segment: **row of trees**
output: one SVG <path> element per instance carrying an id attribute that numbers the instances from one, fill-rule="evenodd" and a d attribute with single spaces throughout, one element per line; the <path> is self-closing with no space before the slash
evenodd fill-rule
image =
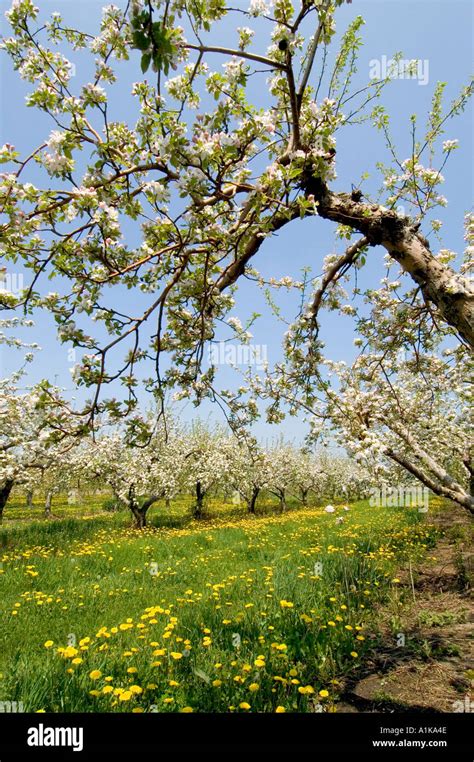
<path id="1" fill-rule="evenodd" d="M 434 352 L 415 355 L 401 351 L 410 341 L 398 323 L 391 342 L 381 341 L 371 324 L 363 319 L 360 329 L 367 348 L 352 365 L 327 361 L 325 378 L 320 380 L 319 390 L 311 386 L 304 397 L 295 394 L 291 365 L 282 363 L 277 373 L 268 372 L 263 378 L 250 376 L 242 400 L 236 393 L 229 402 L 234 432 L 218 427 L 212 428 L 198 421 L 190 426 L 182 426 L 169 415 L 133 416 L 125 426 L 97 421 L 93 436 L 82 415 L 73 416 L 59 389 L 44 381 L 30 388 L 23 388 L 25 368 L 0 381 L 0 516 L 14 487 L 26 490 L 28 502 L 39 483 L 46 494 L 46 513 L 50 512 L 53 493 L 69 491 L 79 483 L 91 489 L 108 487 L 118 505 L 128 505 L 138 526 L 145 526 L 147 511 L 156 500 L 170 500 L 179 494 L 194 495 L 194 515 L 200 517 L 207 495 L 237 493 L 253 513 L 263 492 L 274 494 L 283 511 L 289 496 L 297 497 L 303 505 L 311 500 L 360 497 L 372 486 L 380 487 L 382 483 L 399 484 L 414 477 L 435 493 L 473 510 L 470 418 L 464 414 L 469 400 L 469 355 L 462 345 L 436 354 L 435 338 L 430 338 Z M 241 417 L 249 408 L 245 394 L 250 388 L 255 397 L 268 402 L 267 416 L 270 421 L 280 421 L 284 402 L 308 417 L 312 430 L 304 449 L 282 441 L 264 449 L 253 439 Z M 323 446 L 335 440 L 350 457 L 329 456 L 330 449 Z M 390 301 L 380 302 L 380 319 L 388 320 Z M 0 343 L 13 342 L 0 332 Z"/>
<path id="2" fill-rule="evenodd" d="M 286 510 L 288 498 L 295 498 L 302 506 L 322 499 L 353 498 L 367 494 L 371 481 L 368 471 L 351 460 L 323 452 L 316 455 L 280 440 L 268 448 L 259 447 L 254 440 L 241 441 L 221 427 L 212 428 L 199 421 L 188 427 L 180 428 L 168 421 L 167 429 L 158 425 L 145 445 L 131 444 L 125 431 L 116 431 L 66 443 L 50 445 L 46 436 L 41 440 L 30 435 L 20 444 L 18 436 L 9 451 L 10 459 L 0 458 L 0 476 L 5 487 L 1 506 L 2 512 L 13 487 L 19 492 L 26 493 L 27 504 L 31 506 L 33 491 L 40 489 L 46 496 L 45 513 L 50 515 L 52 496 L 56 493 L 74 492 L 78 487 L 81 494 L 94 490 L 112 492 L 115 508 L 129 507 L 138 528 L 146 526 L 148 509 L 157 501 L 164 500 L 167 504 L 179 495 L 192 496 L 192 509 L 195 519 L 202 516 L 207 497 L 213 496 L 245 503 L 250 514 L 256 512 L 259 498 L 264 494 L 276 496 L 281 511 Z"/>
<path id="3" fill-rule="evenodd" d="M 286 510 L 288 498 L 296 498 L 302 505 L 328 498 L 353 498 L 367 494 L 371 481 L 367 470 L 356 465 L 349 459 L 323 453 L 317 455 L 281 441 L 268 448 L 259 447 L 255 442 L 244 442 L 220 428 L 210 429 L 199 421 L 187 429 L 174 428 L 165 438 L 163 431 L 156 432 L 146 448 L 130 447 L 119 434 L 104 437 L 92 447 L 84 448 L 82 456 L 76 460 L 76 466 L 88 479 L 95 478 L 109 485 L 119 503 L 128 505 L 139 527 L 146 525 L 146 514 L 151 505 L 159 500 L 170 500 L 180 494 L 194 495 L 193 512 L 196 519 L 201 517 L 207 497 L 213 495 L 244 502 L 250 514 L 256 512 L 259 499 L 265 492 L 275 496 L 282 511 Z"/>

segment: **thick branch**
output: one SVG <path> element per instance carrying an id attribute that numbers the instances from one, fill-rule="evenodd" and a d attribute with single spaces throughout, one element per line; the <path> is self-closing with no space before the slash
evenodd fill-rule
<path id="1" fill-rule="evenodd" d="M 343 275 L 347 268 L 353 264 L 359 252 L 368 246 L 370 241 L 365 237 L 363 237 L 348 247 L 343 255 L 341 255 L 325 274 L 322 280 L 321 286 L 315 293 L 311 307 L 312 316 L 316 319 L 321 305 L 322 299 L 327 289 L 330 284 L 337 281 Z"/>
<path id="2" fill-rule="evenodd" d="M 239 257 L 223 271 L 216 283 L 216 288 L 221 292 L 237 281 L 240 276 L 244 274 L 246 266 L 252 257 L 257 253 L 266 237 L 260 233 L 253 233 L 244 247 L 242 252 Z M 271 221 L 268 233 L 272 233 L 283 227 L 284 225 L 300 216 L 300 207 L 294 203 L 293 207 L 282 212 L 275 214 Z"/>
<path id="3" fill-rule="evenodd" d="M 202 54 L 209 52 L 221 53 L 224 54 L 247 59 L 262 63 L 276 69 L 286 70 L 286 65 L 263 56 L 257 54 L 253 54 L 245 51 L 229 49 L 221 46 L 209 46 L 199 45 L 199 46 L 188 43 L 184 46 L 189 49 L 197 50 Z"/>
<path id="4" fill-rule="evenodd" d="M 456 492 L 445 486 L 440 484 L 432 479 L 429 475 L 418 466 L 410 461 L 407 457 L 397 452 L 390 448 L 384 449 L 384 454 L 411 473 L 437 495 L 448 498 L 459 505 L 474 513 L 474 499 L 466 493 L 462 493 Z"/>
<path id="5" fill-rule="evenodd" d="M 362 233 L 372 245 L 380 244 L 421 287 L 425 300 L 434 303 L 447 323 L 451 325 L 470 346 L 474 348 L 474 286 L 468 279 L 458 274 L 448 266 L 441 263 L 430 251 L 428 242 L 419 232 L 411 220 L 383 207 L 353 200 L 350 194 L 331 192 L 321 179 L 308 176 L 304 182 L 304 187 L 307 195 L 313 194 L 318 203 L 318 210 L 321 217 L 350 227 Z"/>
<path id="6" fill-rule="evenodd" d="M 464 493 L 463 488 L 451 477 L 449 473 L 432 458 L 417 442 L 410 432 L 399 422 L 387 424 L 411 449 L 416 457 L 420 460 L 443 485 L 454 491 Z"/>

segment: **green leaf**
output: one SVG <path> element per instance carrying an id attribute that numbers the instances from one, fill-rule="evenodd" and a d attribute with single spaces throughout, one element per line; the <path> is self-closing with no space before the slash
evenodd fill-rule
<path id="1" fill-rule="evenodd" d="M 135 31 L 132 36 L 133 44 L 134 47 L 140 50 L 145 51 L 150 47 L 150 41 L 148 36 L 144 32 L 140 31 Z"/>
<path id="2" fill-rule="evenodd" d="M 162 43 L 165 38 L 165 34 L 160 22 L 154 22 L 152 25 L 152 33 L 153 39 L 158 46 Z"/>
<path id="3" fill-rule="evenodd" d="M 151 61 L 151 57 L 152 59 L 151 53 L 145 53 L 142 55 L 141 62 L 141 69 L 142 73 L 146 73 L 149 68 Z"/>

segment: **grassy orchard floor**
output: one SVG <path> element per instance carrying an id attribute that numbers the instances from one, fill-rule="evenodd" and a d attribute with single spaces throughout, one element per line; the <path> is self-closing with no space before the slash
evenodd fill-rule
<path id="1" fill-rule="evenodd" d="M 376 606 L 400 594 L 395 570 L 428 554 L 437 533 L 416 510 L 370 507 L 362 501 L 346 512 L 326 514 L 321 507 L 250 517 L 230 506 L 213 507 L 211 516 L 200 522 L 188 522 L 180 505 L 175 506 L 167 517 L 161 508 L 152 515 L 153 522 L 169 524 L 139 532 L 129 527 L 127 514 L 102 514 L 92 518 L 69 518 L 47 522 L 13 520 L 0 531 L 2 561 L 0 604 L 3 627 L 0 636 L 0 700 L 22 701 L 25 711 L 106 712 L 168 711 L 237 712 L 314 711 L 318 702 L 328 711 L 337 710 L 339 680 L 357 667 L 376 642 Z M 336 525 L 336 516 L 344 514 L 344 523 Z"/>

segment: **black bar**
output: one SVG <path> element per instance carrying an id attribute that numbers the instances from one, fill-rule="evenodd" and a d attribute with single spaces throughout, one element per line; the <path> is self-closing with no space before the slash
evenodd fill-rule
<path id="1" fill-rule="evenodd" d="M 420 760 L 443 759 L 472 762 L 472 718 L 470 714 L 406 713 L 305 714 L 265 715 L 224 714 L 220 715 L 192 714 L 0 714 L 0 762 L 15 762 L 19 759 L 104 759 L 104 754 L 120 753 L 120 757 L 129 754 L 152 753 L 151 759 L 159 759 L 161 751 L 198 746 L 230 750 L 236 746 L 304 748 L 310 752 L 340 751 L 363 758 L 405 758 L 407 754 Z M 72 746 L 30 746 L 27 741 L 65 741 L 80 747 L 80 738 L 76 731 L 83 728 L 82 749 L 73 752 Z M 58 737 L 51 728 L 72 729 Z M 75 727 L 77 736 L 71 735 Z M 384 742 L 383 746 L 373 742 Z"/>

